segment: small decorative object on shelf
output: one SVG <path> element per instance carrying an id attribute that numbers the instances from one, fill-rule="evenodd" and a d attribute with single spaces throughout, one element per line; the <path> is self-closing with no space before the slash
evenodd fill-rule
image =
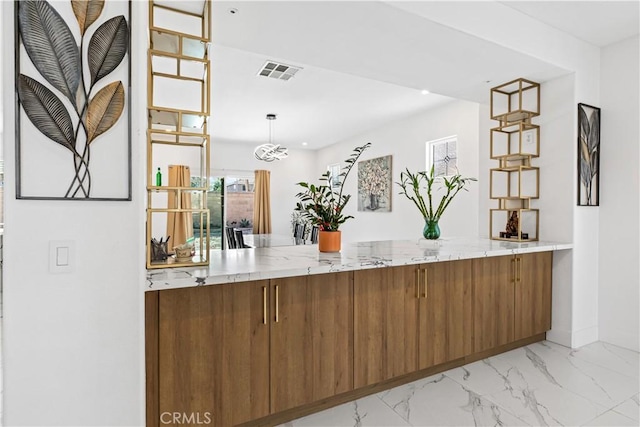
<path id="1" fill-rule="evenodd" d="M 176 262 L 190 262 L 193 255 L 193 249 L 192 245 L 188 243 L 184 243 L 184 244 L 177 246 L 173 248 L 175 252 Z"/>
<path id="2" fill-rule="evenodd" d="M 508 221 L 506 225 L 506 233 L 509 237 L 513 235 L 517 236 L 519 227 L 518 223 L 518 213 L 515 209 L 514 211 L 512 211 Z"/>
<path id="3" fill-rule="evenodd" d="M 438 223 L 444 212 L 456 195 L 462 190 L 469 191 L 465 186 L 472 181 L 477 181 L 477 178 L 463 177 L 459 174 L 449 177 L 435 177 L 434 165 L 429 172 L 421 171 L 414 174 L 407 169 L 400 174 L 400 182 L 395 182 L 403 189 L 399 194 L 405 196 L 414 203 L 424 218 L 425 224 L 423 231 L 424 238 L 434 240 L 440 238 L 440 229 Z M 441 182 L 446 190 L 435 210 L 433 208 L 433 184 L 436 182 Z M 426 204 L 423 196 L 420 191 L 423 181 L 426 185 L 428 203 Z"/>
<path id="4" fill-rule="evenodd" d="M 168 236 L 166 240 L 163 241 L 164 238 L 162 236 L 159 240 L 152 238 L 150 242 L 151 244 L 151 253 L 152 251 L 151 257 L 152 261 L 157 262 L 162 262 L 168 260 L 168 253 L 167 246 L 170 236 Z"/>
<path id="5" fill-rule="evenodd" d="M 340 173 L 336 185 L 336 180 L 327 170 L 319 180 L 325 182 L 320 185 L 310 184 L 306 182 L 296 183 L 304 190 L 295 195 L 298 199 L 295 210 L 306 220 L 319 227 L 319 251 L 324 252 L 339 252 L 341 248 L 341 235 L 338 228 L 346 221 L 354 216 L 344 215 L 343 211 L 352 195 L 343 194 L 344 184 L 350 172 L 363 152 L 370 147 L 372 143 L 367 143 L 362 146 L 356 147 L 350 157 L 345 160 L 346 165 Z"/>
<path id="6" fill-rule="evenodd" d="M 162 176 L 161 169 L 159 168 L 157 169 L 156 178 L 156 186 L 162 186 Z"/>
<path id="7" fill-rule="evenodd" d="M 540 156 L 540 127 L 530 122 L 532 118 L 540 115 L 540 84 L 521 78 L 503 84 L 491 89 L 491 118 L 499 121 L 499 126 L 490 130 L 490 158 L 499 161 L 498 167 L 490 169 L 490 198 L 498 201 L 498 209 L 490 209 L 490 237 L 496 240 L 537 241 L 539 224 L 538 209 L 531 209 L 531 200 L 539 199 L 539 168 L 531 165 L 531 159 Z M 502 224 L 506 224 L 505 231 L 493 232 L 502 228 Z"/>

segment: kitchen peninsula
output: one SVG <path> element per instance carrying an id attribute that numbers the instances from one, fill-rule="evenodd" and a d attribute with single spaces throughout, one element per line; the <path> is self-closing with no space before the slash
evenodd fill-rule
<path id="1" fill-rule="evenodd" d="M 551 326 L 552 251 L 572 249 L 572 245 L 546 242 L 519 243 L 472 238 L 452 238 L 435 241 L 387 241 L 346 244 L 340 253 L 319 253 L 316 245 L 212 251 L 210 267 L 148 271 L 146 301 L 147 426 L 159 426 L 164 413 L 199 414 L 200 420 L 206 415 L 216 427 L 241 424 L 268 425 L 289 420 L 312 412 L 543 339 Z"/>

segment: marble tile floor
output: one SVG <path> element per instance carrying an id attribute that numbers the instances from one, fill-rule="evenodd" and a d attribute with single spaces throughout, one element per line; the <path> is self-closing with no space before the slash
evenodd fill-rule
<path id="1" fill-rule="evenodd" d="M 457 368 L 286 423 L 280 427 L 324 426 L 387 427 L 400 426 L 640 426 L 640 421 L 640 360 L 639 353 L 602 342 L 597 342 L 575 350 L 544 341 Z"/>

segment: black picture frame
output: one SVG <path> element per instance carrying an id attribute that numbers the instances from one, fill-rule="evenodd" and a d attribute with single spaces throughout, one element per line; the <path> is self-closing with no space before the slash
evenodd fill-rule
<path id="1" fill-rule="evenodd" d="M 35 200 L 106 201 L 132 201 L 131 89 L 131 1 L 123 2 L 115 0 L 95 3 L 84 9 L 80 3 L 14 0 L 15 120 L 16 199 Z M 33 156 L 40 150 L 44 155 Z"/>
<path id="2" fill-rule="evenodd" d="M 599 206 L 600 158 L 600 137 L 601 109 L 597 107 L 582 103 L 578 103 L 578 108 L 577 131 L 578 129 L 577 148 L 577 206 Z"/>

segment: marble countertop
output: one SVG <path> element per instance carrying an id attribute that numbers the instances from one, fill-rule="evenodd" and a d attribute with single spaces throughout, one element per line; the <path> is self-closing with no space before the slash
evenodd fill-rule
<path id="1" fill-rule="evenodd" d="M 151 270 L 147 271 L 147 282 L 146 291 L 152 291 L 195 286 L 221 284 L 245 281 L 297 276 L 405 265 L 546 251 L 567 250 L 574 246 L 569 243 L 547 242 L 533 242 L 521 243 L 475 238 L 442 238 L 434 242 L 422 239 L 417 241 L 379 241 L 344 244 L 340 253 L 319 253 L 317 245 L 286 246 L 212 251 L 210 266 Z"/>
<path id="2" fill-rule="evenodd" d="M 244 235 L 244 243 L 251 247 L 256 248 L 286 246 L 292 246 L 310 244 L 312 243 L 303 239 L 297 239 L 290 235 L 268 234 L 248 234 Z"/>

